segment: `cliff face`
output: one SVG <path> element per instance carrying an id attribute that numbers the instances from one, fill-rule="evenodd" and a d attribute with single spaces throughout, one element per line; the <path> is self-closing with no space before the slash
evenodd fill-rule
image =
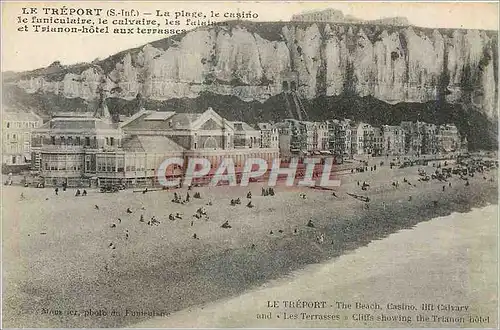
<path id="1" fill-rule="evenodd" d="M 371 96 L 387 103 L 441 101 L 447 103 L 463 103 L 471 106 L 493 120 L 497 116 L 498 82 L 497 32 L 473 30 L 435 30 L 412 27 L 394 27 L 378 25 L 309 23 L 260 23 L 237 22 L 226 25 L 200 29 L 117 54 L 107 59 L 84 66 L 79 65 L 77 70 L 62 69 L 56 73 L 44 74 L 29 74 L 16 81 L 17 85 L 29 93 L 41 92 L 62 95 L 67 98 L 78 98 L 93 100 L 98 97 L 100 88 L 106 90 L 110 98 L 134 99 L 140 93 L 142 97 L 152 100 L 166 100 L 174 98 L 195 98 L 205 92 L 239 97 L 243 101 L 263 101 L 282 92 L 286 81 L 296 80 L 298 93 L 309 101 L 319 96 L 355 95 L 360 97 Z"/>

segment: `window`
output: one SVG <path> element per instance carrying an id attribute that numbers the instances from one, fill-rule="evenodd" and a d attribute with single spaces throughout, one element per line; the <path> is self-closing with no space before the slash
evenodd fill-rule
<path id="1" fill-rule="evenodd" d="M 114 146 L 115 141 L 114 143 L 114 137 L 110 137 L 110 145 L 113 146 Z"/>
<path id="2" fill-rule="evenodd" d="M 55 145 L 55 136 L 51 136 L 51 144 L 54 145 Z"/>
<path id="3" fill-rule="evenodd" d="M 6 125 L 7 128 L 10 128 L 10 122 L 7 122 Z"/>
<path id="4" fill-rule="evenodd" d="M 16 164 L 16 156 L 12 156 L 12 164 Z"/>
<path id="5" fill-rule="evenodd" d="M 81 144 L 81 140 L 80 136 L 77 136 L 76 139 L 76 145 L 80 145 Z"/>
<path id="6" fill-rule="evenodd" d="M 85 137 L 85 144 L 86 146 L 90 146 L 90 137 Z"/>
<path id="7" fill-rule="evenodd" d="M 13 139 L 16 139 L 16 134 L 13 134 Z"/>

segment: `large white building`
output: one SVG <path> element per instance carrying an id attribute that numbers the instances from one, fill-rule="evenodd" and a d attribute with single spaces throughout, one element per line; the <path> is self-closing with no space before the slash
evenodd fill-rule
<path id="1" fill-rule="evenodd" d="M 382 126 L 383 136 L 383 153 L 386 155 L 403 155 L 405 152 L 405 133 L 403 129 L 399 126 L 384 125 Z"/>
<path id="2" fill-rule="evenodd" d="M 275 148 L 260 148 L 260 132 L 243 122 L 229 122 L 210 108 L 202 113 L 185 113 L 152 111 L 143 109 L 119 125 L 110 122 L 106 117 L 64 118 L 54 118 L 36 131 L 41 158 L 40 174 L 46 184 L 76 186 L 118 184 L 129 186 L 157 184 L 157 171 L 161 163 L 168 158 L 180 158 L 184 160 L 184 166 L 170 167 L 166 170 L 166 175 L 183 175 L 182 168 L 186 168 L 187 162 L 190 158 L 207 158 L 213 169 L 217 168 L 224 158 L 231 158 L 237 167 L 241 167 L 247 158 L 261 158 L 270 163 L 279 156 L 279 150 Z"/>
<path id="3" fill-rule="evenodd" d="M 260 123 L 256 125 L 259 128 L 260 132 L 260 138 L 261 148 L 279 148 L 279 131 L 278 126 L 268 123 Z"/>
<path id="4" fill-rule="evenodd" d="M 8 112 L 2 112 L 2 163 L 3 165 L 11 168 L 21 166 L 27 166 L 31 164 L 31 148 L 32 150 L 31 140 L 32 131 L 43 124 L 42 118 L 35 114 L 30 112 L 16 112 L 10 111 Z"/>

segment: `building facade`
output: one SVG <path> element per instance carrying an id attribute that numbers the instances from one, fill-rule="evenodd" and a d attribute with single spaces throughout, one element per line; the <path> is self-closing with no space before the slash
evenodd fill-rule
<path id="1" fill-rule="evenodd" d="M 435 124 L 423 123 L 422 126 L 422 145 L 421 150 L 422 154 L 436 154 L 438 151 L 438 134 L 437 127 Z"/>
<path id="2" fill-rule="evenodd" d="M 353 133 L 352 144 L 352 150 L 353 154 L 361 155 L 364 154 L 373 154 L 373 142 L 374 134 L 373 127 L 369 124 L 364 123 L 360 123 L 353 126 L 352 135 Z"/>
<path id="3" fill-rule="evenodd" d="M 261 148 L 260 131 L 254 129 L 245 123 L 239 122 L 230 122 L 219 116 L 212 108 L 202 113 L 188 113 L 162 112 L 142 110 L 119 125 L 111 123 L 108 119 L 95 117 L 79 118 L 55 118 L 36 131 L 37 135 L 35 139 L 41 156 L 40 174 L 46 184 L 51 185 L 65 184 L 72 186 L 122 184 L 126 186 L 149 185 L 157 184 L 157 171 L 161 163 L 168 158 L 182 158 L 185 166 L 171 166 L 167 168 L 165 176 L 181 176 L 190 158 L 207 158 L 214 169 L 226 158 L 231 158 L 237 167 L 242 167 L 247 158 L 261 158 L 270 162 L 279 156 L 279 148 Z"/>
<path id="4" fill-rule="evenodd" d="M 404 121 L 401 122 L 401 126 L 404 131 L 405 135 L 405 153 L 409 155 L 418 156 L 422 154 L 423 139 L 424 125 L 425 123 L 417 121 L 416 122 Z"/>
<path id="5" fill-rule="evenodd" d="M 459 151 L 461 148 L 461 138 L 457 128 L 454 124 L 445 124 L 439 126 L 437 134 L 438 146 L 438 151 L 446 153 Z"/>
<path id="6" fill-rule="evenodd" d="M 379 127 L 373 127 L 372 154 L 374 156 L 381 156 L 383 153 L 384 139 L 384 135 L 382 129 Z"/>
<path id="7" fill-rule="evenodd" d="M 82 182 L 86 182 L 97 174 L 97 153 L 102 152 L 112 152 L 121 148 L 123 135 L 121 130 L 116 124 L 112 124 L 109 120 L 92 117 L 55 117 L 34 131 L 32 140 L 35 158 L 40 162 L 34 166 L 34 170 L 38 170 L 46 183 L 50 185 L 59 185 L 64 183 L 70 186 L 78 185 Z"/>
<path id="8" fill-rule="evenodd" d="M 261 148 L 279 148 L 279 130 L 277 126 L 269 123 L 261 123 L 257 124 L 257 126 L 260 131 L 260 138 Z"/>
<path id="9" fill-rule="evenodd" d="M 31 165 L 32 160 L 31 154 L 32 148 L 32 132 L 43 124 L 42 118 L 33 113 L 17 112 L 10 111 L 8 112 L 2 112 L 2 165 L 6 171 L 10 171 L 16 167 L 26 167 Z"/>
<path id="10" fill-rule="evenodd" d="M 399 126 L 384 125 L 382 127 L 384 143 L 383 144 L 383 153 L 386 155 L 403 155 L 404 153 L 405 137 L 404 130 Z"/>

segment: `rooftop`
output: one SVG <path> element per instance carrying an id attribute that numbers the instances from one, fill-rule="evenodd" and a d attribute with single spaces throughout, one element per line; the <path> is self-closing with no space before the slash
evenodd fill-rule
<path id="1" fill-rule="evenodd" d="M 248 124 L 244 122 L 240 121 L 232 121 L 234 122 L 229 122 L 234 128 L 235 131 L 255 131 L 258 130 L 252 127 Z"/>
<path id="2" fill-rule="evenodd" d="M 185 149 L 170 139 L 164 136 L 143 136 L 133 135 L 123 140 L 122 143 L 123 148 L 125 151 L 138 152 L 161 153 L 177 152 L 181 152 L 185 150 Z"/>
<path id="3" fill-rule="evenodd" d="M 82 130 L 89 129 L 87 130 L 104 129 L 116 129 L 118 125 L 109 123 L 103 120 L 98 118 L 86 117 L 69 117 L 59 118 L 57 117 L 52 119 L 48 122 L 41 126 L 42 129 L 47 129 L 70 130 Z"/>
<path id="4" fill-rule="evenodd" d="M 22 112 L 8 111 L 4 111 L 6 112 L 2 112 L 2 117 L 4 121 L 39 121 L 43 119 L 34 113 L 30 112 Z"/>

